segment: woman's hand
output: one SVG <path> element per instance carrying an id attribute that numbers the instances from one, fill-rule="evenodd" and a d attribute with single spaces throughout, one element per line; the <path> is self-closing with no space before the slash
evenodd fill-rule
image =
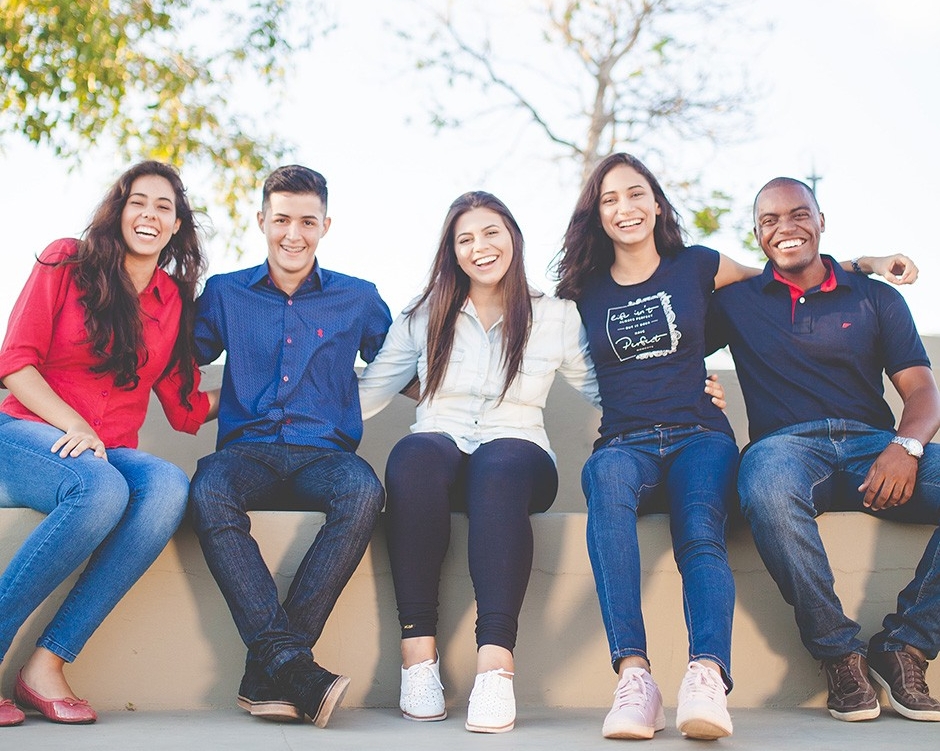
<path id="1" fill-rule="evenodd" d="M 58 453 L 61 458 L 80 456 L 85 450 L 92 450 L 95 456 L 108 460 L 104 444 L 94 431 L 85 422 L 67 429 L 62 437 L 57 440 L 51 447 L 51 453 Z"/>
<path id="2" fill-rule="evenodd" d="M 705 384 L 705 392 L 712 397 L 711 402 L 724 411 L 726 407 L 725 392 L 716 375 L 712 374 L 707 376 Z"/>
<path id="3" fill-rule="evenodd" d="M 917 280 L 919 271 L 913 260 L 903 254 L 898 253 L 890 256 L 866 257 L 858 259 L 859 265 L 865 273 L 873 273 L 896 285 L 912 284 Z"/>

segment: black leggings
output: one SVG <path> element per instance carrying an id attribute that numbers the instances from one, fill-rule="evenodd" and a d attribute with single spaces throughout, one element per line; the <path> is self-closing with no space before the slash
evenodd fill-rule
<path id="1" fill-rule="evenodd" d="M 450 510 L 465 510 L 469 519 L 469 569 L 477 601 L 476 645 L 492 644 L 511 650 L 515 647 L 519 615 L 531 571 L 533 543 L 529 514 L 548 510 L 557 493 L 557 471 L 550 455 L 531 441 L 511 438 L 499 439 L 482 445 L 471 455 L 461 452 L 447 435 L 417 432 L 400 440 L 389 455 L 386 470 L 387 505 L 385 514 L 390 559 L 403 638 L 437 635 L 439 575 L 450 540 Z"/>

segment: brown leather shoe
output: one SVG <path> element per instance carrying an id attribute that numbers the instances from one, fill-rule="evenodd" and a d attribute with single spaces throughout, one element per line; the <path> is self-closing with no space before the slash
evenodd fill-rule
<path id="1" fill-rule="evenodd" d="M 832 716 L 843 721 L 857 721 L 875 719 L 880 713 L 880 708 L 875 691 L 868 678 L 868 665 L 865 657 L 857 653 L 850 653 L 841 657 L 823 661 L 822 665 L 826 672 L 829 690 L 827 706 Z"/>
<path id="2" fill-rule="evenodd" d="M 906 651 L 871 652 L 869 656 L 869 673 L 872 679 L 884 689 L 893 708 L 900 714 L 910 719 L 922 721 L 940 721 L 940 701 L 931 697 L 925 679 L 925 672 L 929 663 Z"/>

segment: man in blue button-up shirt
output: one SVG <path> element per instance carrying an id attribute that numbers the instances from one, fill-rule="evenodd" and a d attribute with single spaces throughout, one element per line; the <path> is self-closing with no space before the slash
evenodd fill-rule
<path id="1" fill-rule="evenodd" d="M 195 329 L 198 360 L 203 365 L 226 353 L 220 404 L 217 451 L 200 460 L 190 488 L 194 525 L 209 566 L 229 606 L 249 653 L 237 703 L 253 715 L 277 720 L 302 719 L 305 714 L 323 728 L 344 694 L 350 679 L 330 672 L 313 662 L 311 652 L 338 597 L 362 557 L 385 499 L 383 489 L 371 467 L 354 453 L 363 434 L 355 364 L 357 351 L 367 363 L 377 354 L 392 319 L 374 284 L 320 268 L 315 257 L 317 246 L 329 229 L 326 182 L 321 174 L 297 165 L 278 168 L 265 181 L 258 223 L 268 243 L 268 261 L 258 267 L 211 277 L 199 301 Z M 327 518 L 301 563 L 282 606 L 274 582 L 252 536 L 247 512 L 254 509 L 322 511 Z"/>

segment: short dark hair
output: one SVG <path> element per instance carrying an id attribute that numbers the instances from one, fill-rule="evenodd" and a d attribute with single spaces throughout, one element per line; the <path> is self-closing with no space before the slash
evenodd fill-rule
<path id="1" fill-rule="evenodd" d="M 270 193 L 314 194 L 319 197 L 326 212 L 328 197 L 327 181 L 321 173 L 300 165 L 285 165 L 277 168 L 267 177 L 263 185 L 262 198 L 262 213 L 269 205 Z"/>
<path id="2" fill-rule="evenodd" d="M 786 186 L 796 186 L 801 187 L 810 199 L 817 212 L 821 212 L 818 201 L 812 188 L 804 182 L 794 178 L 782 176 L 776 177 L 769 181 L 759 190 L 755 196 L 752 208 L 752 215 L 755 227 L 757 223 L 757 203 L 762 193 L 767 189 Z"/>

